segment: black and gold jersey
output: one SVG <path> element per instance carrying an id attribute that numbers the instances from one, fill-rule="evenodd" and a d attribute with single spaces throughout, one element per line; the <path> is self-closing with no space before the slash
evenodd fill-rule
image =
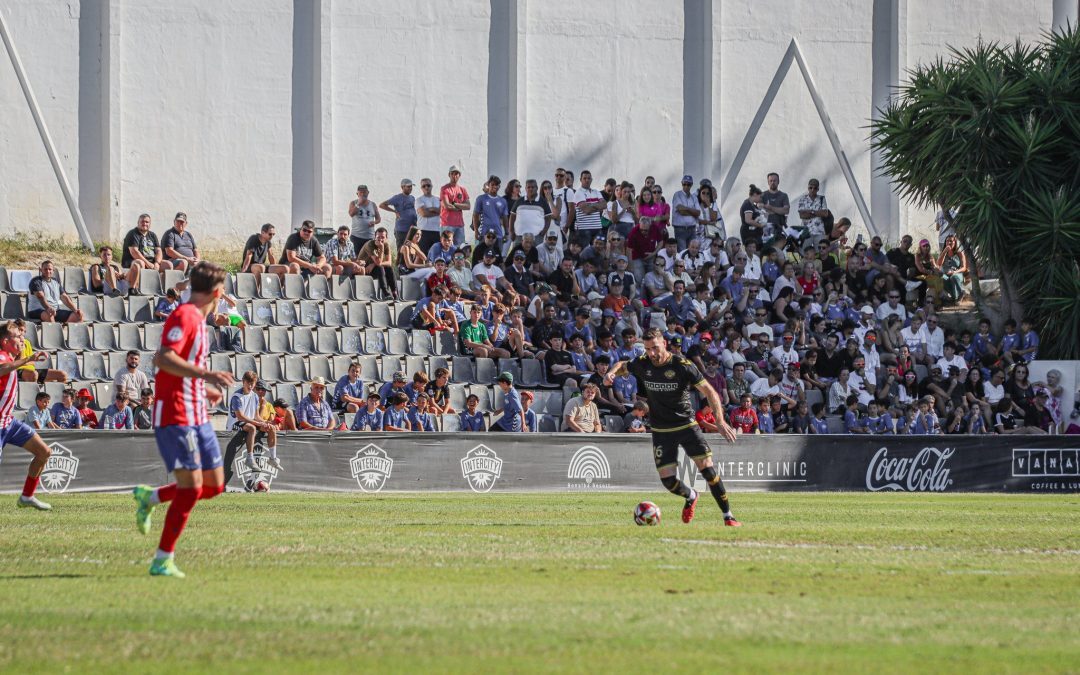
<path id="1" fill-rule="evenodd" d="M 629 362 L 627 366 L 629 371 L 637 380 L 639 392 L 646 397 L 649 405 L 649 417 L 654 431 L 673 431 L 686 428 L 695 424 L 695 412 L 691 403 L 690 390 L 705 380 L 694 364 L 682 356 L 673 354 L 668 362 L 660 366 L 655 366 L 645 354 Z"/>

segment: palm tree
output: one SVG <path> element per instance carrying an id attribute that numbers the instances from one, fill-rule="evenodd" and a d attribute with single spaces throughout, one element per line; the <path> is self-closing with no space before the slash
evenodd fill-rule
<path id="1" fill-rule="evenodd" d="M 1080 359 L 1080 33 L 1074 28 L 1046 35 L 1040 44 L 1003 46 L 995 43 L 962 50 L 950 49 L 950 58 L 919 66 L 872 123 L 872 146 L 884 155 L 884 171 L 891 176 L 900 196 L 922 207 L 957 209 L 951 223 L 978 272 L 995 271 L 1002 287 L 1000 309 L 987 303 L 974 273 L 973 295 L 981 312 L 999 329 L 1006 318 L 1032 317 L 1041 338 L 1040 358 Z"/>

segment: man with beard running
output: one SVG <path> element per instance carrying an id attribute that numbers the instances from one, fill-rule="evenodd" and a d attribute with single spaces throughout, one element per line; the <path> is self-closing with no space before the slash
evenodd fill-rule
<path id="1" fill-rule="evenodd" d="M 692 488 L 677 479 L 678 450 L 681 445 L 701 473 L 723 513 L 725 525 L 735 527 L 742 525 L 732 514 L 724 485 L 712 461 L 710 448 L 696 421 L 690 398 L 690 387 L 694 388 L 706 398 L 712 410 L 723 410 L 719 396 L 693 363 L 681 355 L 670 353 L 661 329 L 653 328 L 644 333 L 645 354 L 629 361 L 618 361 L 605 376 L 605 383 L 611 387 L 615 377 L 628 371 L 637 379 L 639 391 L 649 404 L 655 463 L 662 483 L 667 490 L 686 499 L 681 518 L 685 524 L 693 519 L 698 493 Z M 716 421 L 719 432 L 731 443 L 737 438 L 734 429 L 726 423 L 721 414 Z"/>

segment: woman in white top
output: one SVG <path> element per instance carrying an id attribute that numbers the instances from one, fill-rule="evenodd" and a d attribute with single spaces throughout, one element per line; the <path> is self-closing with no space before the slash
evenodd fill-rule
<path id="1" fill-rule="evenodd" d="M 828 394 L 828 413 L 839 413 L 846 405 L 846 399 L 853 391 L 849 385 L 850 371 L 845 367 L 840 369 L 838 379 L 830 386 Z"/>
<path id="2" fill-rule="evenodd" d="M 925 336 L 922 331 L 923 321 L 922 317 L 916 314 L 912 317 L 911 324 L 900 331 L 901 338 L 908 347 L 915 362 L 925 365 L 930 365 L 932 361 L 927 352 L 925 341 Z"/>
<path id="3" fill-rule="evenodd" d="M 615 188 L 615 194 L 616 198 L 607 204 L 607 218 L 613 225 L 615 231 L 621 234 L 624 240 L 629 234 L 638 219 L 638 212 L 636 204 L 631 196 L 629 183 L 625 182 Z"/>
<path id="4" fill-rule="evenodd" d="M 717 237 L 726 237 L 726 229 L 722 218 L 713 199 L 712 190 L 709 186 L 701 186 L 698 191 L 699 214 L 698 218 L 697 239 L 703 246 L 707 241 Z"/>

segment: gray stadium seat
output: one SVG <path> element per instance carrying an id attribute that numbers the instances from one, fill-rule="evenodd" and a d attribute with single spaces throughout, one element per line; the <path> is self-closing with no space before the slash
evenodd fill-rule
<path id="1" fill-rule="evenodd" d="M 456 336 L 448 331 L 438 331 L 434 341 L 435 353 L 444 356 L 456 356 L 460 355 L 458 348 Z"/>
<path id="2" fill-rule="evenodd" d="M 492 399 L 493 409 L 501 409 L 504 405 L 505 395 L 500 387 L 496 386 L 490 389 Z M 470 386 L 470 391 L 473 389 Z"/>
<path id="3" fill-rule="evenodd" d="M 384 356 L 381 360 L 381 367 L 380 380 L 383 382 L 391 382 L 394 373 L 400 371 L 404 372 L 404 366 L 403 359 L 389 356 Z"/>
<path id="4" fill-rule="evenodd" d="M 275 398 L 279 398 L 285 401 L 291 409 L 295 408 L 300 399 L 300 393 L 295 384 L 287 383 L 280 383 L 274 386 L 274 392 Z"/>
<path id="5" fill-rule="evenodd" d="M 360 362 L 358 356 L 352 355 L 337 354 L 329 358 L 331 365 L 331 371 L 336 378 L 346 374 L 349 366 L 354 361 Z M 376 361 L 375 373 L 377 374 L 378 370 Z"/>
<path id="6" fill-rule="evenodd" d="M 256 356 L 252 354 L 236 354 L 233 360 L 234 367 L 233 374 L 238 379 L 242 378 L 244 372 L 251 371 L 258 372 L 258 366 Z"/>
<path id="7" fill-rule="evenodd" d="M 307 382 L 309 379 L 307 371 L 307 365 L 305 357 L 300 355 L 286 355 L 284 358 L 284 376 L 286 381 L 299 382 Z"/>
<path id="8" fill-rule="evenodd" d="M 163 291 L 166 291 L 171 288 L 175 288 L 179 284 L 185 280 L 185 272 L 180 270 L 164 270 Z M 146 276 L 145 272 L 142 276 Z"/>
<path id="9" fill-rule="evenodd" d="M 401 286 L 401 292 L 399 297 L 405 301 L 417 301 L 423 297 L 423 282 L 417 279 L 406 277 L 400 278 Z"/>
<path id="10" fill-rule="evenodd" d="M 262 274 L 260 280 L 259 297 L 265 299 L 276 299 L 284 297 L 280 277 L 276 274 Z"/>
<path id="11" fill-rule="evenodd" d="M 340 352 L 340 346 L 338 342 L 338 329 L 330 327 L 318 327 L 316 334 L 316 339 L 314 353 L 331 355 Z"/>
<path id="12" fill-rule="evenodd" d="M 233 372 L 233 365 L 231 356 L 227 353 L 221 352 L 218 352 L 210 354 L 210 369 L 216 371 Z"/>
<path id="13" fill-rule="evenodd" d="M 265 329 L 260 326 L 247 325 L 244 329 L 243 341 L 244 345 L 244 351 L 250 353 L 261 353 L 269 351 L 266 344 Z"/>
<path id="14" fill-rule="evenodd" d="M 384 353 L 394 355 L 404 355 L 410 352 L 408 335 L 404 330 L 397 328 L 388 328 L 387 333 L 386 349 Z"/>
<path id="15" fill-rule="evenodd" d="M 100 380 L 111 379 L 107 369 L 103 352 L 87 351 L 82 354 L 82 365 L 79 373 L 80 379 L 93 380 Z"/>
<path id="16" fill-rule="evenodd" d="M 160 347 L 162 333 L 164 324 L 162 323 L 149 323 L 144 326 L 143 346 L 146 350 L 155 351 Z"/>
<path id="17" fill-rule="evenodd" d="M 7 292 L 10 290 L 8 280 L 8 272 L 4 266 L 0 266 L 0 292 Z"/>
<path id="18" fill-rule="evenodd" d="M 475 379 L 475 367 L 471 357 L 455 356 L 452 359 L 451 378 L 450 382 L 464 384 L 472 383 Z"/>
<path id="19" fill-rule="evenodd" d="M 284 274 L 283 297 L 289 299 L 297 300 L 304 297 L 304 280 L 302 276 L 298 274 Z"/>
<path id="20" fill-rule="evenodd" d="M 296 305 L 293 300 L 287 299 L 275 300 L 276 325 L 283 326 L 288 326 L 299 325 L 299 317 Z"/>
<path id="21" fill-rule="evenodd" d="M 330 300 L 323 302 L 319 325 L 330 327 L 346 326 L 345 305 L 341 302 L 337 302 Z"/>
<path id="22" fill-rule="evenodd" d="M 415 308 L 416 302 L 397 302 L 393 304 L 392 312 L 394 319 L 394 326 L 407 329 L 411 327 L 411 321 Z"/>
<path id="23" fill-rule="evenodd" d="M 355 283 L 354 288 L 353 297 L 359 300 L 371 301 L 376 298 L 376 293 L 374 280 L 371 276 L 361 275 L 353 278 Z"/>
<path id="24" fill-rule="evenodd" d="M 565 405 L 563 393 L 561 389 L 547 392 L 546 403 L 544 412 L 558 419 L 561 418 L 563 409 Z"/>
<path id="25" fill-rule="evenodd" d="M 615 415 L 604 415 L 602 424 L 604 432 L 611 433 L 620 433 L 624 431 L 625 425 L 623 418 Z"/>
<path id="26" fill-rule="evenodd" d="M 537 424 L 539 432 L 544 433 L 553 433 L 558 431 L 561 422 L 557 416 L 543 414 L 538 416 Z"/>
<path id="27" fill-rule="evenodd" d="M 409 352 L 414 355 L 424 356 L 431 355 L 434 351 L 432 336 L 427 330 L 412 330 L 410 334 L 410 345 Z"/>
<path id="28" fill-rule="evenodd" d="M 153 311 L 156 306 L 157 298 L 148 298 L 140 296 L 131 296 L 128 300 L 126 321 L 136 323 L 147 323 L 155 320 L 153 316 Z"/>
<path id="29" fill-rule="evenodd" d="M 474 382 L 486 385 L 494 385 L 498 373 L 496 370 L 495 362 L 489 358 L 475 358 L 476 365 L 475 378 Z"/>
<path id="30" fill-rule="evenodd" d="M 812 407 L 815 403 L 824 402 L 823 395 L 820 390 L 812 387 L 807 387 L 806 392 L 806 400 L 808 408 Z"/>
<path id="31" fill-rule="evenodd" d="M 442 432 L 447 433 L 451 433 L 460 431 L 460 419 L 457 414 L 440 415 L 440 423 L 439 427 Z"/>
<path id="32" fill-rule="evenodd" d="M 75 352 L 65 351 L 60 351 L 56 353 L 56 367 L 67 375 L 67 379 L 82 379 L 81 368 L 78 356 Z"/>
<path id="33" fill-rule="evenodd" d="M 117 345 L 120 350 L 143 350 L 143 343 L 141 327 L 137 324 L 133 323 L 120 323 L 118 326 L 118 336 Z"/>
<path id="34" fill-rule="evenodd" d="M 361 377 L 366 382 L 376 382 L 380 380 L 380 376 L 377 357 L 370 355 L 359 355 L 349 361 L 356 360 L 361 366 Z M 334 361 L 335 367 L 335 375 L 339 377 L 347 373 L 347 363 L 343 369 L 339 367 L 338 361 L 339 357 L 335 357 Z"/>
<path id="35" fill-rule="evenodd" d="M 150 381 L 154 381 L 156 375 L 155 370 L 154 361 L 155 351 L 140 351 L 140 357 L 139 370 L 145 373 Z"/>
<path id="36" fill-rule="evenodd" d="M 355 327 L 365 327 L 370 325 L 368 310 L 368 303 L 354 300 L 346 303 L 346 320 L 345 325 Z"/>
<path id="37" fill-rule="evenodd" d="M 274 301 L 266 299 L 255 299 L 251 301 L 249 313 L 249 324 L 256 326 L 265 326 L 274 325 L 276 321 L 274 313 Z"/>
<path id="38" fill-rule="evenodd" d="M 76 298 L 76 305 L 84 314 L 84 321 L 90 323 L 100 322 L 103 320 L 101 314 L 97 296 L 93 295 L 81 295 Z"/>
<path id="39" fill-rule="evenodd" d="M 430 356 L 427 358 L 428 364 L 428 371 L 430 379 L 434 381 L 436 370 L 440 368 L 446 368 L 448 372 L 450 369 L 449 361 L 446 357 L 438 356 Z"/>
<path id="40" fill-rule="evenodd" d="M 31 322 L 24 322 L 25 334 L 25 338 L 30 341 L 31 346 L 36 350 L 41 349 L 38 328 L 38 324 Z"/>
<path id="41" fill-rule="evenodd" d="M 319 275 L 313 275 L 307 279 L 307 285 L 305 297 L 312 300 L 322 300 L 329 297 L 329 281 L 325 276 Z"/>
<path id="42" fill-rule="evenodd" d="M 499 359 L 498 361 L 497 368 L 499 373 L 506 372 L 510 372 L 514 378 L 515 383 L 521 383 L 521 368 L 520 361 L 515 358 L 509 358 L 507 359 Z"/>
<path id="43" fill-rule="evenodd" d="M 263 354 L 258 357 L 258 367 L 256 370 L 260 375 L 261 378 L 269 382 L 274 382 L 284 380 L 279 356 L 275 354 Z"/>
<path id="44" fill-rule="evenodd" d="M 492 401 L 492 394 L 490 388 L 486 385 L 473 384 L 468 386 L 468 391 L 470 395 L 475 395 L 479 398 L 478 410 L 486 413 L 493 410 Z"/>
<path id="45" fill-rule="evenodd" d="M 156 271 L 144 269 L 141 273 L 139 279 L 139 292 L 144 296 L 160 296 L 164 295 L 162 287 L 161 279 Z"/>
<path id="46" fill-rule="evenodd" d="M 826 418 L 827 426 L 827 430 L 829 434 L 844 434 L 844 429 L 843 418 L 835 415 L 830 415 Z"/>
<path id="47" fill-rule="evenodd" d="M 405 358 L 405 370 L 409 375 L 410 379 L 416 372 L 422 372 L 427 373 L 426 359 L 422 356 L 415 356 L 407 355 Z"/>
<path id="48" fill-rule="evenodd" d="M 313 357 L 308 359 L 308 372 L 311 379 L 321 377 L 333 383 L 337 379 L 331 369 L 330 364 L 330 359 L 323 357 Z"/>
<path id="49" fill-rule="evenodd" d="M 55 350 L 64 348 L 65 342 L 62 325 L 54 322 L 40 324 L 39 331 L 40 349 L 49 350 Z"/>
<path id="50" fill-rule="evenodd" d="M 8 291 L 13 293 L 22 294 L 27 294 L 30 282 L 37 273 L 37 271 L 25 270 L 11 270 L 9 273 L 9 286 Z"/>
<path id="51" fill-rule="evenodd" d="M 356 327 L 344 327 L 341 329 L 340 350 L 342 353 L 347 355 L 360 354 L 364 353 L 364 346 L 363 329 Z"/>
<path id="52" fill-rule="evenodd" d="M 36 397 L 40 390 L 38 386 L 35 382 L 27 382 L 19 381 L 18 386 L 15 408 L 21 410 L 29 410 L 36 406 Z M 59 401 L 50 401 L 50 406 L 54 403 Z"/>
<path id="53" fill-rule="evenodd" d="M 102 298 L 102 320 L 113 323 L 122 323 L 127 321 L 127 311 L 125 298 L 121 296 L 115 296 L 107 295 Z"/>
<path id="54" fill-rule="evenodd" d="M 65 267 L 63 270 L 63 281 L 62 285 L 65 292 L 71 295 L 87 292 L 86 272 L 80 267 Z"/>
<path id="55" fill-rule="evenodd" d="M 315 337 L 314 329 L 309 327 L 294 327 L 292 330 L 292 351 L 297 354 L 311 354 L 316 352 Z"/>
<path id="56" fill-rule="evenodd" d="M 234 290 L 236 298 L 245 299 L 253 299 L 258 297 L 258 285 L 255 275 L 250 273 L 237 273 L 234 284 Z"/>
<path id="57" fill-rule="evenodd" d="M 379 328 L 388 328 L 396 325 L 392 315 L 389 303 L 383 302 L 374 302 L 369 305 L 368 312 L 371 326 Z"/>
<path id="58" fill-rule="evenodd" d="M 115 333 L 111 324 L 103 323 L 94 323 L 92 333 L 92 340 L 91 344 L 93 349 L 103 351 L 112 351 L 118 349 L 116 341 Z M 70 337 L 70 328 L 69 330 L 69 339 Z"/>
<path id="59" fill-rule="evenodd" d="M 267 329 L 267 352 L 276 354 L 289 353 L 293 350 L 290 340 L 290 329 L 286 327 L 276 326 L 272 326 Z"/>
<path id="60" fill-rule="evenodd" d="M 313 300 L 301 300 L 299 303 L 298 320 L 298 325 L 307 326 L 315 326 L 321 323 L 319 303 Z"/>
<path id="61" fill-rule="evenodd" d="M 329 298 L 340 301 L 345 301 L 353 299 L 353 282 L 352 277 L 344 275 L 333 275 L 329 283 L 328 294 Z"/>
<path id="62" fill-rule="evenodd" d="M 521 386 L 529 388 L 539 387 L 543 385 L 543 366 L 542 362 L 536 359 L 521 359 Z"/>
<path id="63" fill-rule="evenodd" d="M 20 295 L 12 293 L 0 294 L 0 303 L 2 303 L 2 307 L 0 307 L 0 313 L 4 319 L 26 318 L 23 303 L 23 299 Z"/>
<path id="64" fill-rule="evenodd" d="M 111 352 L 102 352 L 104 356 L 106 367 L 106 372 L 110 378 L 114 377 L 117 372 L 126 366 L 126 354 L 118 351 Z"/>
<path id="65" fill-rule="evenodd" d="M 449 398 L 451 406 L 456 410 L 461 411 L 466 410 L 466 401 L 468 394 L 468 389 L 466 384 L 452 383 L 448 385 L 450 394 Z"/>
<path id="66" fill-rule="evenodd" d="M 66 348 L 72 350 L 80 350 L 90 349 L 91 342 L 89 325 L 85 323 L 76 323 L 67 326 Z"/>
<path id="67" fill-rule="evenodd" d="M 68 383 L 54 382 L 46 382 L 43 389 L 50 395 L 51 399 L 50 405 L 60 402 L 63 390 L 69 387 L 77 390 L 79 389 L 75 385 L 77 381 L 72 380 Z"/>
<path id="68" fill-rule="evenodd" d="M 363 352 L 371 354 L 381 354 L 386 353 L 386 335 L 384 331 L 378 328 L 368 328 L 363 330 Z"/>

